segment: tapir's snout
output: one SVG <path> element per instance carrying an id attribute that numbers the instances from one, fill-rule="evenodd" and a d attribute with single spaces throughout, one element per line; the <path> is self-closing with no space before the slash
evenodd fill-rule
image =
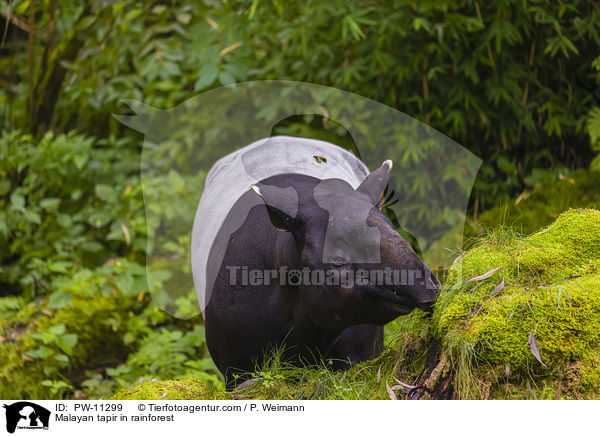
<path id="1" fill-rule="evenodd" d="M 428 267 L 425 265 L 425 277 L 423 289 L 419 290 L 416 295 L 417 303 L 417 307 L 428 312 L 433 312 L 433 307 L 439 295 L 441 288 L 441 283 L 434 273 L 430 271 Z"/>
<path id="2" fill-rule="evenodd" d="M 433 312 L 433 308 L 435 301 L 430 301 L 432 302 L 427 302 L 420 305 L 418 307 L 424 311 L 432 313 Z"/>
<path id="3" fill-rule="evenodd" d="M 387 219 L 381 214 L 372 214 L 369 221 L 377 226 L 382 236 L 381 241 L 381 254 L 383 264 L 401 272 L 406 279 L 395 285 L 393 293 L 403 300 L 403 304 L 413 308 L 419 308 L 431 312 L 441 290 L 441 282 L 425 263 L 414 251 L 410 245 L 402 238 Z"/>
<path id="4" fill-rule="evenodd" d="M 433 307 L 436 301 L 437 301 L 437 297 L 432 299 L 426 300 L 418 304 L 418 308 L 419 308 L 427 312 L 433 312 Z"/>

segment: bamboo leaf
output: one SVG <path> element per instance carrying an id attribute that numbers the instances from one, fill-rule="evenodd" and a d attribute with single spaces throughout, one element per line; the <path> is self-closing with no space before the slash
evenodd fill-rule
<path id="1" fill-rule="evenodd" d="M 251 386 L 257 382 L 257 381 L 262 380 L 262 377 L 260 377 L 256 378 L 250 379 L 244 382 L 237 386 L 235 390 L 238 391 L 245 389 Z"/>
<path id="2" fill-rule="evenodd" d="M 494 290 L 492 291 L 491 296 L 494 296 L 498 294 L 504 287 L 505 283 L 504 276 L 502 280 L 499 284 L 498 284 Z"/>
<path id="3" fill-rule="evenodd" d="M 397 397 L 395 393 L 386 381 L 386 389 L 391 400 L 397 400 Z"/>
<path id="4" fill-rule="evenodd" d="M 531 352 L 534 356 L 543 366 L 547 368 L 547 365 L 542 361 L 540 351 L 532 328 L 531 332 L 528 339 L 528 344 L 529 342 Z"/>

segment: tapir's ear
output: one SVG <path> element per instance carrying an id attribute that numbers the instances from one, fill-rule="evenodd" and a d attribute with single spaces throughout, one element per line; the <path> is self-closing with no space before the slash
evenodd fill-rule
<path id="1" fill-rule="evenodd" d="M 276 186 L 258 183 L 251 187 L 263 200 L 266 206 L 272 223 L 278 230 L 287 231 L 293 231 L 293 223 L 298 211 L 298 196 L 296 191 L 292 187 L 280 188 Z"/>
<path id="2" fill-rule="evenodd" d="M 367 177 L 359 186 L 355 191 L 366 195 L 370 198 L 373 205 L 377 205 L 381 204 L 383 194 L 386 186 L 389 180 L 390 172 L 392 168 L 392 160 L 386 160 L 379 168 L 371 173 Z"/>

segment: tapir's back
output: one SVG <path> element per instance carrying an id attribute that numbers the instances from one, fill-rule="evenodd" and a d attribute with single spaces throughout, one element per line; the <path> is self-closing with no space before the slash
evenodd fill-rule
<path id="1" fill-rule="evenodd" d="M 210 253 L 212 263 L 220 264 L 224 255 L 224 250 L 211 250 L 215 238 L 221 229 L 232 207 L 252 185 L 269 177 L 281 174 L 302 174 L 322 179 L 335 178 L 345 180 L 355 189 L 369 173 L 367 167 L 353 154 L 331 143 L 310 139 L 278 136 L 260 140 L 224 157 L 215 163 L 207 176 L 203 193 L 196 213 L 192 235 L 191 247 L 193 276 L 198 300 L 203 314 L 209 301 L 213 286 L 212 278 L 207 275 L 207 264 Z M 236 210 L 236 217 L 228 219 L 228 232 L 234 232 L 243 224 L 253 204 L 249 204 L 244 208 Z"/>

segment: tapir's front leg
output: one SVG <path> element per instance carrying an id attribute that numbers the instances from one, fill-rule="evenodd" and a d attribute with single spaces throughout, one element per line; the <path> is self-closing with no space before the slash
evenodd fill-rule
<path id="1" fill-rule="evenodd" d="M 333 369 L 348 369 L 352 364 L 373 359 L 381 354 L 383 347 L 383 327 L 370 324 L 360 324 L 345 329 L 342 332 L 327 351 L 325 358 L 328 360 L 333 360 Z"/>

